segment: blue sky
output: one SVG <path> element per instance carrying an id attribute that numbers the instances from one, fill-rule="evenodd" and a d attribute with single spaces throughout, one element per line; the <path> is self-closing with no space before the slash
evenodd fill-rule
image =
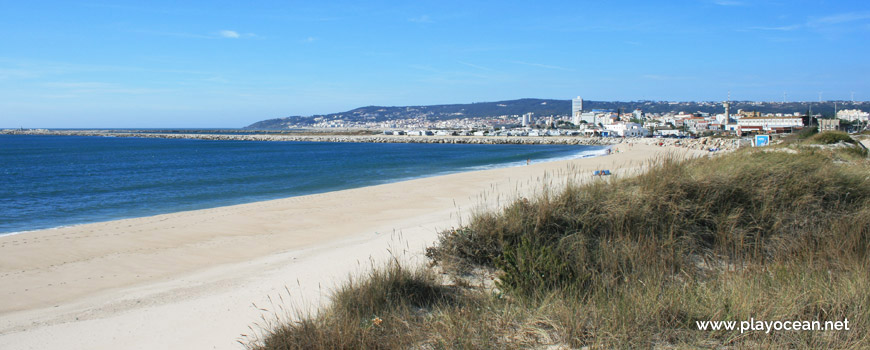
<path id="1" fill-rule="evenodd" d="M 641 1 L 495 1 L 341 2 L 285 1 L 263 2 L 227 1 L 0 1 L 0 127 L 240 127 L 266 118 L 338 112 L 365 105 L 418 105 L 506 100 L 527 97 L 568 99 L 579 95 L 588 100 L 724 100 L 730 91 L 733 100 L 802 100 L 841 99 L 870 100 L 870 5 L 865 1 L 753 1 L 749 0 Z"/>

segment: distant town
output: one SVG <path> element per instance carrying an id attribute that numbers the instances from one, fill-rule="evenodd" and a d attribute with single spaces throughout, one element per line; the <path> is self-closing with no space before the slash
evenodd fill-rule
<path id="1" fill-rule="evenodd" d="M 319 116 L 279 118 L 252 124 L 248 129 L 367 129 L 378 130 L 388 135 L 399 135 L 554 136 L 647 137 L 653 136 L 666 137 L 707 136 L 726 134 L 733 135 L 790 133 L 808 126 L 818 127 L 820 131 L 828 130 L 858 131 L 868 128 L 870 104 L 863 102 L 831 102 L 816 105 L 817 112 L 812 111 L 814 103 L 715 102 L 663 103 L 639 102 L 607 105 L 600 109 L 601 102 L 595 102 L 597 108 L 588 108 L 581 97 L 576 97 L 568 104 L 558 100 L 539 100 L 529 99 L 483 104 L 404 107 L 366 107 L 344 113 Z M 489 116 L 473 114 L 493 114 L 498 108 L 542 111 Z M 661 111 L 668 107 L 681 107 L 679 111 Z M 698 108 L 694 113 L 684 110 L 693 107 Z"/>

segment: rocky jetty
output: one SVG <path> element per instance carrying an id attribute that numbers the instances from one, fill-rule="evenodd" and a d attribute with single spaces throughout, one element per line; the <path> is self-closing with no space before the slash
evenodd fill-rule
<path id="1" fill-rule="evenodd" d="M 569 136 L 546 136 L 542 137 L 520 136 L 418 136 L 374 135 L 281 135 L 259 134 L 227 134 L 157 133 L 123 132 L 99 130 L 57 130 L 35 129 L 26 130 L 12 129 L 0 131 L 1 134 L 85 136 L 185 139 L 254 141 L 339 142 L 364 143 L 441 143 L 464 144 L 552 144 L 583 145 L 615 145 L 632 143 L 641 144 L 682 147 L 693 149 L 705 150 L 713 148 L 721 150 L 731 150 L 740 147 L 739 139 L 729 138 L 714 138 L 706 137 L 694 139 L 646 138 L 612 138 Z"/>

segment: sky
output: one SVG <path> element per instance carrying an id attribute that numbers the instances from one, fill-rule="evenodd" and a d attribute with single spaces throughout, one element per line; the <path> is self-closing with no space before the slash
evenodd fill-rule
<path id="1" fill-rule="evenodd" d="M 742 0 L 640 1 L 159 1 L 78 1 L 0 0 L 0 128 L 147 128 L 151 127 L 232 128 L 275 117 L 333 113 L 371 105 L 394 106 L 482 102 L 526 98 L 569 99 L 579 95 L 588 100 L 621 101 L 643 100 L 698 101 L 749 100 L 762 101 L 800 101 L 870 99 L 870 1 L 764 1 Z"/>

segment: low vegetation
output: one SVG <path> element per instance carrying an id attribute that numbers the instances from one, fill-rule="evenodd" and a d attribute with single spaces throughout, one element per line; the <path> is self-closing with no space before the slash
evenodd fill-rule
<path id="1" fill-rule="evenodd" d="M 819 144 L 836 144 L 841 142 L 854 144 L 855 142 L 847 133 L 839 131 L 827 131 L 820 133 L 816 134 L 809 138 L 813 142 Z"/>
<path id="2" fill-rule="evenodd" d="M 842 158 L 843 151 L 794 146 L 741 151 L 719 157 L 689 160 L 661 159 L 640 176 L 595 181 L 544 193 L 536 198 L 521 198 L 499 212 L 477 213 L 466 226 L 442 233 L 436 246 L 427 252 L 434 264 L 411 271 L 394 263 L 372 272 L 368 279 L 352 281 L 336 293 L 331 306 L 316 316 L 268 329 L 264 341 L 249 345 L 255 349 L 438 349 L 543 348 L 599 348 L 870 348 L 870 214 L 870 171 L 866 158 Z M 849 321 L 850 331 L 780 331 L 698 330 L 697 321 L 750 321 Z"/>

